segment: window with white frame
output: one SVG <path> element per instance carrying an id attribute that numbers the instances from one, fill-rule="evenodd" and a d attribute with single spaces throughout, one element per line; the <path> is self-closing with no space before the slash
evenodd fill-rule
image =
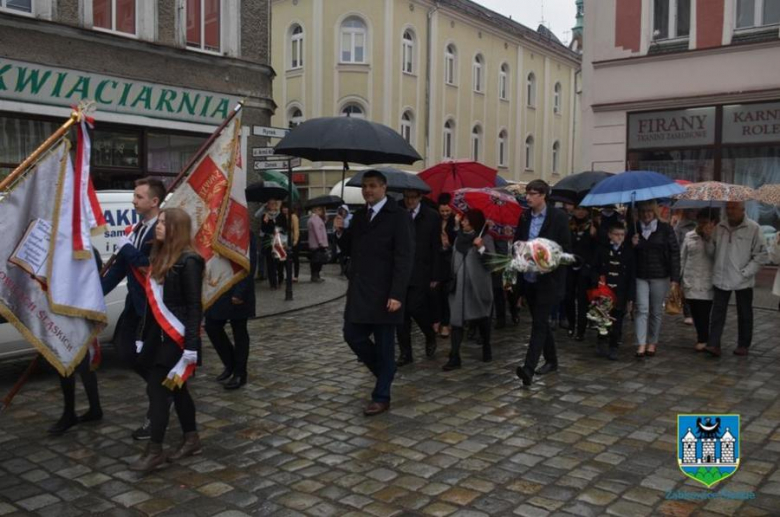
<path id="1" fill-rule="evenodd" d="M 444 125 L 443 136 L 443 157 L 446 159 L 452 159 L 454 156 L 454 136 L 455 124 L 453 120 L 447 120 Z"/>
<path id="2" fill-rule="evenodd" d="M 527 106 L 532 107 L 536 106 L 536 79 L 535 75 L 532 71 L 527 77 L 526 92 Z"/>
<path id="3" fill-rule="evenodd" d="M 341 115 L 344 116 L 362 119 L 366 117 L 365 110 L 360 104 L 352 102 L 347 104 L 343 107 L 341 111 Z"/>
<path id="4" fill-rule="evenodd" d="M 221 0 L 186 0 L 186 39 L 188 47 L 214 52 L 220 52 L 221 48 Z"/>
<path id="5" fill-rule="evenodd" d="M 341 26 L 341 50 L 340 61 L 343 63 L 366 63 L 366 52 L 367 30 L 365 22 L 360 17 L 352 16 L 344 20 Z"/>
<path id="6" fill-rule="evenodd" d="M 525 145 L 525 170 L 533 170 L 534 166 L 534 139 L 532 135 L 530 135 L 526 138 Z"/>
<path id="7" fill-rule="evenodd" d="M 554 114 L 561 114 L 561 102 L 562 88 L 561 83 L 557 82 L 554 87 L 553 106 L 553 110 Z"/>
<path id="8" fill-rule="evenodd" d="M 688 37 L 690 29 L 691 0 L 655 0 L 653 10 L 653 39 L 658 40 Z"/>
<path id="9" fill-rule="evenodd" d="M 297 127 L 299 125 L 304 121 L 304 117 L 302 111 L 299 107 L 294 106 L 288 110 L 288 127 L 291 128 Z"/>
<path id="10" fill-rule="evenodd" d="M 472 147 L 472 159 L 475 161 L 479 161 L 481 158 L 482 132 L 482 129 L 479 125 L 475 125 L 472 130 L 471 139 Z"/>
<path id="11" fill-rule="evenodd" d="M 445 48 L 445 84 L 454 85 L 456 84 L 457 70 L 457 52 L 456 48 L 452 43 Z"/>
<path id="12" fill-rule="evenodd" d="M 414 118 L 410 110 L 406 110 L 403 114 L 401 118 L 401 135 L 408 143 L 412 144 L 413 138 L 413 132 Z"/>
<path id="13" fill-rule="evenodd" d="M 479 54 L 475 56 L 473 64 L 473 88 L 475 92 L 484 92 L 484 58 Z"/>
<path id="14" fill-rule="evenodd" d="M 509 84 L 509 66 L 505 63 L 501 65 L 499 72 L 499 98 L 502 100 L 508 100 Z"/>
<path id="15" fill-rule="evenodd" d="M 557 140 L 553 145 L 552 150 L 552 172 L 556 174 L 560 172 L 560 144 Z"/>
<path id="16" fill-rule="evenodd" d="M 414 72 L 414 58 L 415 40 L 413 32 L 410 29 L 403 32 L 402 45 L 402 70 L 404 73 L 411 74 Z"/>
<path id="17" fill-rule="evenodd" d="M 0 0 L 0 11 L 7 11 L 19 13 L 23 13 L 32 14 L 33 10 L 33 0 Z"/>
<path id="18" fill-rule="evenodd" d="M 292 26 L 290 33 L 290 69 L 299 69 L 303 67 L 304 59 L 304 51 L 303 47 L 304 41 L 304 33 L 303 29 L 300 25 L 296 24 Z"/>
<path id="19" fill-rule="evenodd" d="M 135 35 L 137 33 L 136 12 L 136 0 L 92 0 L 93 14 L 93 27 L 105 30 L 127 34 Z"/>
<path id="20" fill-rule="evenodd" d="M 757 27 L 780 24 L 780 0 L 737 0 L 736 28 L 746 28 Z"/>
<path id="21" fill-rule="evenodd" d="M 506 130 L 501 130 L 498 136 L 498 167 L 506 167 L 508 162 L 508 158 L 507 154 L 508 148 L 508 135 Z"/>

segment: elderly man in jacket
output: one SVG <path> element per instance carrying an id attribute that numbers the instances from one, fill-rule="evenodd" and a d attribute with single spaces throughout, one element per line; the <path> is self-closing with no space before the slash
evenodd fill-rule
<path id="1" fill-rule="evenodd" d="M 747 218 L 743 202 L 728 202 L 726 208 L 726 219 L 717 225 L 707 249 L 708 253 L 714 256 L 713 284 L 714 288 L 714 296 L 708 345 L 704 350 L 718 358 L 721 354 L 721 339 L 730 298 L 732 291 L 736 293 L 736 299 L 738 323 L 738 344 L 733 353 L 739 356 L 746 356 L 752 341 L 753 323 L 753 311 L 752 306 L 755 277 L 768 258 L 764 239 L 758 223 Z"/>

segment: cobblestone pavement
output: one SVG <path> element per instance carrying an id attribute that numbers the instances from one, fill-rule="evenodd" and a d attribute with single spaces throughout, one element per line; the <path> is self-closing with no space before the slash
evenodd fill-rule
<path id="1" fill-rule="evenodd" d="M 636 361 L 628 339 L 618 363 L 595 358 L 591 344 L 573 342 L 558 330 L 561 372 L 541 378 L 530 389 L 521 387 L 513 372 L 527 342 L 528 322 L 495 333 L 494 362 L 481 364 L 479 346 L 465 345 L 463 370 L 446 373 L 440 369 L 449 346 L 442 342 L 435 361 L 424 360 L 418 335 L 416 363 L 398 372 L 391 412 L 370 419 L 361 415 L 373 382 L 340 338 L 342 299 L 319 307 L 251 322 L 253 340 L 249 384 L 237 392 L 226 392 L 211 380 L 220 370 L 214 351 L 206 350 L 205 366 L 192 384 L 205 453 L 143 477 L 127 470 L 127 465 L 143 448 L 128 436 L 145 415 L 144 389 L 134 374 L 115 365 L 110 355 L 99 376 L 105 416 L 101 424 L 79 426 L 61 438 L 46 437 L 45 429 L 60 416 L 61 402 L 56 377 L 49 371 L 36 374 L 0 420 L 0 515 L 32 514 L 62 517 L 92 513 L 104 515 L 406 515 L 469 516 L 492 515 L 778 515 L 780 511 L 780 415 L 777 338 L 780 328 L 778 312 L 757 311 L 755 347 L 746 359 L 727 354 L 717 361 L 692 352 L 693 330 L 667 317 L 664 334 L 669 340 L 655 358 Z M 708 490 L 683 476 L 676 466 L 676 414 L 688 412 L 740 413 L 742 417 L 741 440 L 742 464 L 734 476 Z M 755 499 L 683 501 L 666 498 L 672 489 L 692 493 L 755 492 Z M 179 441 L 178 423 L 173 418 L 166 441 L 169 446 Z M 734 340 L 735 322 L 730 318 L 724 343 L 728 353 Z M 2 377 L 0 388 L 4 393 L 15 379 Z"/>

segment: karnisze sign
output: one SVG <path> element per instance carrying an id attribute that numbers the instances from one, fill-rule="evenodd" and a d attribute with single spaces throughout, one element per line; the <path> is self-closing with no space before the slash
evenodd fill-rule
<path id="1" fill-rule="evenodd" d="M 68 107 L 84 99 L 96 101 L 98 111 L 120 113 L 214 125 L 221 123 L 241 97 L 217 93 L 175 87 L 73 70 L 45 66 L 32 63 L 0 58 L 0 99 Z"/>
<path id="2" fill-rule="evenodd" d="M 629 149 L 680 147 L 710 145 L 715 143 L 716 111 L 713 107 L 634 114 L 629 115 Z"/>
<path id="3" fill-rule="evenodd" d="M 780 142 L 780 103 L 765 103 L 761 104 L 723 106 L 723 143 L 747 143 Z"/>

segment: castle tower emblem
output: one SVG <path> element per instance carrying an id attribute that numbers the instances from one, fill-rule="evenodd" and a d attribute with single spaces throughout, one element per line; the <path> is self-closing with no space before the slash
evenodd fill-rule
<path id="1" fill-rule="evenodd" d="M 709 487 L 732 475 L 739 468 L 739 415 L 678 415 L 678 465 L 685 474 Z"/>

